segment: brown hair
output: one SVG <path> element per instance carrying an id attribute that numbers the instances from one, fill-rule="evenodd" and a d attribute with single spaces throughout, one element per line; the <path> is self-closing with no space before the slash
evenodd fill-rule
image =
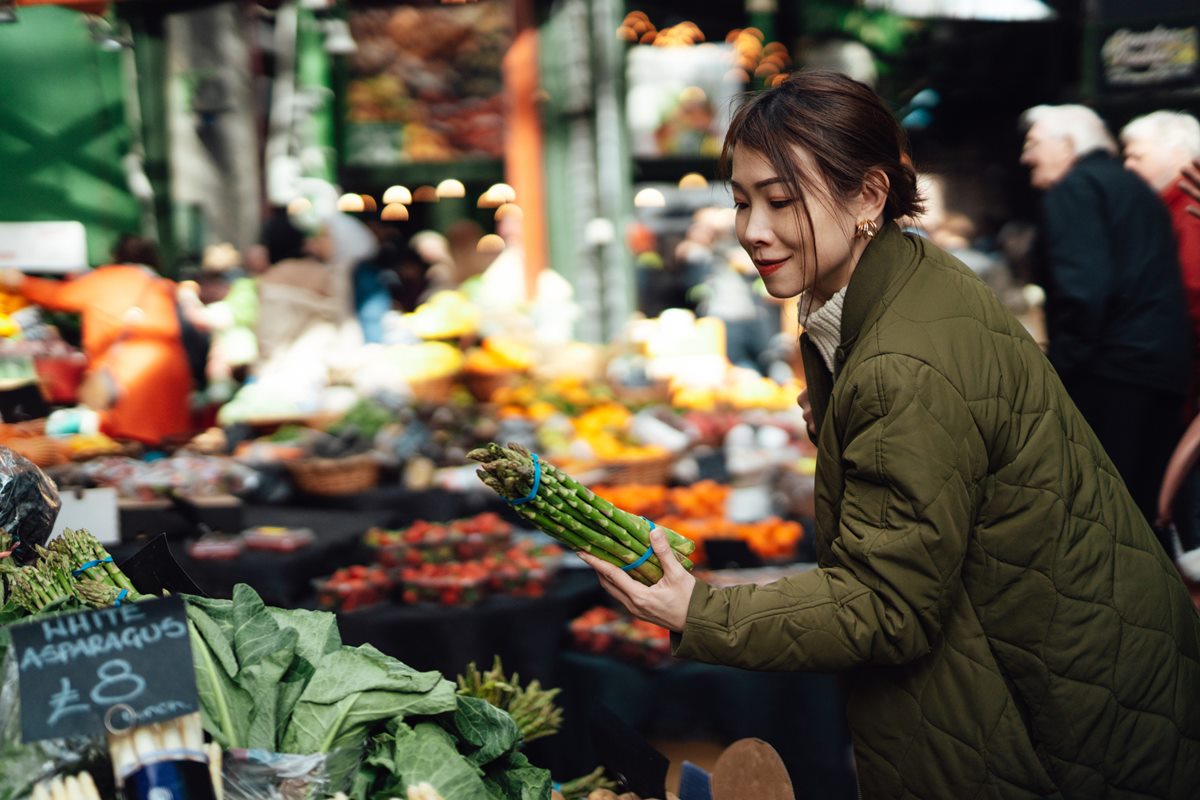
<path id="1" fill-rule="evenodd" d="M 732 119 L 720 157 L 720 173 L 725 177 L 730 176 L 733 150 L 739 145 L 764 155 L 796 199 L 804 199 L 804 177 L 793 147 L 798 146 L 810 154 L 834 199 L 848 198 L 859 191 L 873 170 L 882 171 L 889 180 L 883 221 L 887 222 L 923 211 L 904 131 L 879 97 L 868 86 L 839 73 L 824 71 L 795 72 L 777 87 L 750 95 Z"/>
<path id="2" fill-rule="evenodd" d="M 122 234 L 114 247 L 113 256 L 114 264 L 139 264 L 158 270 L 160 266 L 158 253 L 156 245 L 152 239 L 131 234 Z"/>

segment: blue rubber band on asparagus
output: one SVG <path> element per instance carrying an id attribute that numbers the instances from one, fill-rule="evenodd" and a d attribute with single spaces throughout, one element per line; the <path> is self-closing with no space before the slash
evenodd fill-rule
<path id="1" fill-rule="evenodd" d="M 121 589 L 115 599 L 114 605 L 119 607 L 122 603 L 128 596 L 128 589 Z"/>
<path id="2" fill-rule="evenodd" d="M 653 554 L 653 548 L 651 545 L 644 554 L 636 561 L 630 564 L 620 567 L 624 571 L 630 571 L 640 566 L 648 560 Z M 649 524 L 651 532 L 657 527 L 654 522 L 643 516 L 642 518 Z"/>
<path id="3" fill-rule="evenodd" d="M 105 563 L 109 563 L 113 562 L 112 556 L 105 557 L 107 558 L 97 560 L 93 560 L 86 562 L 76 569 L 72 570 L 72 577 L 78 577 L 93 567 L 99 566 Z"/>
<path id="4" fill-rule="evenodd" d="M 534 476 L 532 488 L 528 494 L 524 497 L 516 500 L 506 499 L 509 504 L 514 506 L 523 504 L 532 501 L 537 495 L 540 485 L 541 470 L 539 458 L 537 454 L 531 454 L 534 467 Z"/>

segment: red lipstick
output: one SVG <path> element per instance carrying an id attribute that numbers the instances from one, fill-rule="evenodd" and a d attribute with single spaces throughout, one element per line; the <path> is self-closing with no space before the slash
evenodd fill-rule
<path id="1" fill-rule="evenodd" d="M 756 260 L 755 265 L 761 277 L 765 278 L 777 271 L 785 263 L 787 258 L 775 260 Z"/>

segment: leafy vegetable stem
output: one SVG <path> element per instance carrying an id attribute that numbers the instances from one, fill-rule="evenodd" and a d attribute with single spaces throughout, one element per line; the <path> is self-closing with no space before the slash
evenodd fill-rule
<path id="1" fill-rule="evenodd" d="M 223 692 L 218 680 L 214 677 L 211 680 L 211 688 L 220 717 L 219 722 L 221 731 L 225 736 L 228 748 L 239 747 L 228 699 Z M 207 645 L 193 623 L 189 620 L 188 625 L 193 647 L 197 649 L 204 661 L 206 674 L 215 676 L 222 667 L 216 663 Z"/>

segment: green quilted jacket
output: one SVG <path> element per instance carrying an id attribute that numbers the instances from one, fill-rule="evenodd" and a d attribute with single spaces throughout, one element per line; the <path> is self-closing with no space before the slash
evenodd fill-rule
<path id="1" fill-rule="evenodd" d="M 1200 619 L 1181 581 L 1103 451 L 1035 343 L 968 269 L 932 245 L 889 226 L 866 249 L 847 290 L 835 381 L 806 342 L 806 365 L 818 436 L 815 543 L 821 568 L 763 587 L 714 588 L 697 583 L 676 655 L 754 669 L 842 672 L 860 786 L 865 798 L 1200 798 Z"/>

